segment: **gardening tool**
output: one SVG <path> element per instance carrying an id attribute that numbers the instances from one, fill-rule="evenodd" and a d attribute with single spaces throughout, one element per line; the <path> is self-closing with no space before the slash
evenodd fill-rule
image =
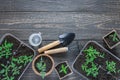
<path id="1" fill-rule="evenodd" d="M 49 55 L 50 54 L 54 54 L 67 52 L 68 51 L 68 47 L 61 47 L 63 48 L 59 48 L 50 50 L 44 51 L 44 53 Z"/>
<path id="2" fill-rule="evenodd" d="M 65 33 L 59 36 L 59 40 L 53 42 L 43 47 L 38 49 L 38 52 L 41 53 L 49 49 L 59 45 L 62 44 L 62 46 L 65 46 L 69 44 L 74 40 L 75 36 L 75 34 L 73 33 Z"/>

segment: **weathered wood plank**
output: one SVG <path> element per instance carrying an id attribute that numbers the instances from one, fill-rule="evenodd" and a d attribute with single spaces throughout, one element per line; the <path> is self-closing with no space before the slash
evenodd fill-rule
<path id="1" fill-rule="evenodd" d="M 119 14 L 115 13 L 103 14 L 96 14 L 90 13 L 74 12 L 0 12 L 0 24 L 1 22 L 3 24 L 8 23 L 8 25 L 16 24 L 25 23 L 45 23 L 43 24 L 48 23 L 63 23 L 67 24 L 68 22 L 68 24 L 79 23 L 82 25 L 83 24 L 91 24 L 98 23 L 103 21 L 118 20 L 119 18 Z"/>
<path id="2" fill-rule="evenodd" d="M 58 35 L 59 35 L 66 32 L 72 32 L 76 33 L 76 40 L 83 39 L 92 39 L 92 38 L 96 39 L 100 39 L 108 32 L 114 28 L 118 30 L 119 34 L 120 32 L 120 26 L 119 15 L 117 14 L 96 14 L 73 12 L 37 12 L 36 13 L 32 12 L 11 12 L 3 13 L 1 11 L 0 16 L 1 14 L 0 19 L 0 37 L 4 34 L 9 32 L 15 35 L 21 39 L 23 40 L 27 40 L 30 34 L 31 34 L 34 32 L 42 32 L 43 40 L 54 40 L 58 39 Z"/>
<path id="3" fill-rule="evenodd" d="M 110 13 L 116 12 L 120 12 L 120 1 L 118 0 L 28 0 L 30 1 L 22 0 L 1 0 L 0 3 L 0 11 L 73 11 L 88 12 L 96 12 L 94 13 L 99 12 L 101 13 L 106 12 L 112 12 Z"/>

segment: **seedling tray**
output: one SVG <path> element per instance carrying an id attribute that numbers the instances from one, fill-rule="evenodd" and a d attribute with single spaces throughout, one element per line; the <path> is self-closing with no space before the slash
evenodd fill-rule
<path id="1" fill-rule="evenodd" d="M 103 38 L 104 41 L 110 49 L 112 49 L 118 45 L 120 44 L 120 38 L 116 30 L 112 30 L 112 31 L 105 35 Z"/>
<path id="2" fill-rule="evenodd" d="M 35 51 L 30 47 L 28 45 L 21 41 L 17 38 L 11 34 L 9 33 L 8 33 L 4 35 L 1 40 L 0 45 L 0 79 L 3 80 L 19 80 L 27 68 L 30 64 L 30 63 L 34 57 L 35 53 Z"/>
<path id="3" fill-rule="evenodd" d="M 73 73 L 67 61 L 63 61 L 65 62 L 62 62 L 56 65 L 55 68 L 56 71 L 58 75 L 60 80 L 68 76 Z"/>
<path id="4" fill-rule="evenodd" d="M 95 41 L 89 41 L 84 47 L 81 51 L 80 53 L 75 60 L 73 64 L 73 69 L 82 76 L 86 79 L 89 80 L 119 80 L 120 78 L 120 59 L 107 50 Z"/>

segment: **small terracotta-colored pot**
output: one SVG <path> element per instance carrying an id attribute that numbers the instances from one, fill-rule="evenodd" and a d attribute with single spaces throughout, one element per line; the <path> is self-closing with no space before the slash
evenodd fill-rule
<path id="1" fill-rule="evenodd" d="M 45 76 L 47 76 L 52 73 L 52 72 L 54 68 L 54 61 L 52 57 L 46 54 L 41 54 L 37 56 L 36 56 L 32 63 L 32 68 L 35 73 L 36 74 L 40 76 L 40 71 L 39 73 L 35 66 L 36 62 L 41 56 L 49 58 L 50 61 L 52 66 L 51 66 L 50 70 L 46 72 Z"/>

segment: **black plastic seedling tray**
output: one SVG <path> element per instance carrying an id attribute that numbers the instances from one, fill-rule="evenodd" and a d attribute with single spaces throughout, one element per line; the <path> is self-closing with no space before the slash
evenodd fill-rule
<path id="1" fill-rule="evenodd" d="M 110 49 L 112 49 L 116 47 L 116 46 L 120 44 L 120 38 L 116 30 L 112 30 L 112 31 L 105 35 L 103 38 L 104 41 Z"/>
<path id="2" fill-rule="evenodd" d="M 81 51 L 79 55 L 78 55 L 73 64 L 73 69 L 82 76 L 86 79 L 89 80 L 120 80 L 120 59 L 107 50 L 95 41 L 89 41 L 84 47 Z M 92 54 L 93 52 L 95 54 Z M 92 57 L 89 56 L 93 55 L 92 56 Z M 90 53 L 91 51 L 92 53 Z"/>
<path id="3" fill-rule="evenodd" d="M 55 69 L 58 75 L 60 80 L 72 74 L 73 73 L 67 61 L 63 61 L 65 62 L 61 62 L 55 66 Z"/>
<path id="4" fill-rule="evenodd" d="M 35 51 L 33 49 L 23 42 L 16 37 L 11 34 L 8 33 L 4 35 L 1 40 L 0 45 L 0 80 L 19 80 L 27 68 L 30 64 L 30 63 L 34 57 L 35 53 Z"/>

